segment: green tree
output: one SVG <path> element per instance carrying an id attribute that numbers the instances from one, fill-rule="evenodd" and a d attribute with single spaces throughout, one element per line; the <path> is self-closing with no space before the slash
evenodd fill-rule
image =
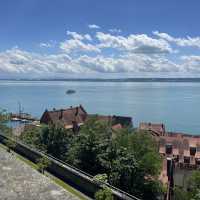
<path id="1" fill-rule="evenodd" d="M 101 166 L 100 164 L 99 155 L 106 151 L 112 136 L 111 130 L 107 124 L 103 122 L 97 121 L 96 122 L 95 118 L 91 118 L 83 127 L 82 125 L 79 135 L 76 136 L 71 144 L 70 148 L 66 155 L 66 161 L 93 175 L 94 175 L 105 172 Z"/>
<path id="2" fill-rule="evenodd" d="M 198 189 L 195 194 L 193 198 L 190 200 L 200 200 L 200 189 Z"/>
<path id="3" fill-rule="evenodd" d="M 162 185 L 158 180 L 158 176 L 159 176 L 162 164 L 162 160 L 158 152 L 158 144 L 148 133 L 136 131 L 132 133 L 123 131 L 122 134 L 118 134 L 118 136 L 115 140 L 117 148 L 124 147 L 128 151 L 127 155 L 134 157 L 136 165 L 135 168 L 136 172 L 132 181 L 136 184 L 131 186 L 129 181 L 129 187 L 125 190 L 143 199 L 156 199 L 163 194 L 163 189 Z M 119 188 L 123 188 L 120 183 Z"/>
<path id="4" fill-rule="evenodd" d="M 97 192 L 96 192 L 95 196 L 95 200 L 113 200 L 114 199 L 112 193 L 112 192 L 109 188 L 105 188 L 103 189 L 102 189 Z"/>
<path id="5" fill-rule="evenodd" d="M 183 188 L 177 187 L 175 185 L 173 195 L 173 200 L 189 200 L 188 194 Z"/>
<path id="6" fill-rule="evenodd" d="M 7 122 L 9 121 L 10 117 L 8 113 L 7 113 L 5 109 L 1 109 L 0 107 L 0 132 L 1 132 L 6 135 L 8 136 L 12 136 L 12 129 L 7 126 Z"/>
<path id="7" fill-rule="evenodd" d="M 16 146 L 16 141 L 8 139 L 6 139 L 5 142 L 6 148 L 7 146 L 7 151 L 10 152 L 12 151 L 10 150 L 13 150 Z"/>
<path id="8" fill-rule="evenodd" d="M 63 126 L 57 125 L 50 125 L 52 126 L 47 126 L 43 128 L 40 137 L 40 143 L 44 145 L 46 148 L 46 152 L 57 158 L 62 159 L 65 154 L 68 150 L 69 143 L 70 141 L 73 137 L 72 131 L 70 131 L 66 130 Z"/>
<path id="9" fill-rule="evenodd" d="M 51 163 L 48 158 L 44 157 L 43 157 L 39 159 L 38 158 L 37 163 L 38 171 L 42 173 L 43 174 L 44 174 L 44 170 L 45 170 L 49 167 Z"/>
<path id="10" fill-rule="evenodd" d="M 187 182 L 188 188 L 188 194 L 190 199 L 198 199 L 200 188 L 200 171 L 194 171 L 190 177 L 189 178 Z"/>
<path id="11" fill-rule="evenodd" d="M 49 125 L 51 126 L 34 127 L 36 128 L 26 130 L 26 131 L 22 133 L 21 137 L 20 137 L 23 142 L 34 147 L 43 151 L 57 158 L 62 159 L 67 151 L 68 151 L 68 147 L 70 142 L 73 138 L 73 136 L 72 132 L 67 130 L 63 127 L 59 125 Z"/>

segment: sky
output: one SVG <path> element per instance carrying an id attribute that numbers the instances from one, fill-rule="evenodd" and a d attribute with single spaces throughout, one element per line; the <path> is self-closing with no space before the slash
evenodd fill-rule
<path id="1" fill-rule="evenodd" d="M 151 77 L 200 77 L 200 32 L 199 27 L 200 11 L 200 0 L 195 0 L 191 1 L 185 0 L 87 0 L 58 0 L 54 1 L 46 0 L 0 0 L 0 78 L 92 78 Z"/>

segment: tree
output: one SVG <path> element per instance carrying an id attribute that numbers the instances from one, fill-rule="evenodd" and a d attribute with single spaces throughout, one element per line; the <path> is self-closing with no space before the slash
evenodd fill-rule
<path id="1" fill-rule="evenodd" d="M 190 200 L 200 200 L 200 189 L 198 189 L 195 194 L 193 198 Z"/>
<path id="2" fill-rule="evenodd" d="M 128 181 L 128 188 L 124 188 L 122 184 L 117 186 L 121 188 L 132 194 L 134 194 L 139 197 L 143 199 L 157 199 L 163 193 L 163 189 L 162 185 L 158 180 L 158 176 L 159 176 L 162 164 L 162 160 L 158 152 L 158 144 L 148 133 L 144 132 L 136 131 L 132 133 L 123 131 L 122 134 L 118 134 L 118 136 L 115 140 L 117 148 L 124 147 L 128 153 L 123 157 L 127 158 L 134 157 L 135 161 L 135 173 L 132 180 Z M 132 182 L 136 184 L 131 185 L 131 181 L 134 181 Z M 123 166 L 123 164 L 119 164 L 119 166 Z M 132 175 L 128 175 L 129 179 Z"/>
<path id="3" fill-rule="evenodd" d="M 182 188 L 176 186 L 174 187 L 173 196 L 173 200 L 189 200 L 188 193 Z"/>
<path id="4" fill-rule="evenodd" d="M 99 156 L 100 155 L 104 152 L 105 152 L 108 146 L 111 139 L 112 134 L 109 127 L 106 123 L 100 121 L 96 121 L 96 118 L 92 118 L 86 122 L 81 128 L 79 135 L 76 136 L 72 142 L 69 150 L 66 155 L 66 161 L 93 175 L 100 174 L 105 172 L 100 163 Z"/>
<path id="5" fill-rule="evenodd" d="M 84 171 L 98 178 L 100 174 L 104 174 L 107 178 L 108 183 L 113 185 L 125 191 L 142 199 L 155 200 L 161 195 L 163 194 L 163 189 L 161 184 L 158 180 L 158 176 L 160 173 L 162 161 L 158 151 L 158 145 L 156 141 L 145 132 L 139 132 L 128 129 L 120 129 L 114 137 L 112 137 L 112 132 L 111 125 L 104 121 L 98 121 L 95 117 L 88 120 L 81 128 L 78 134 L 74 134 L 70 131 L 61 126 L 57 125 L 44 126 L 35 132 L 28 132 L 22 135 L 23 140 L 48 153 L 71 164 Z"/>
<path id="6" fill-rule="evenodd" d="M 41 150 L 59 159 L 62 159 L 65 155 L 65 154 L 68 150 L 68 148 L 69 144 L 73 137 L 73 135 L 71 131 L 67 130 L 62 126 L 58 125 L 52 125 L 48 126 L 36 127 L 30 130 L 28 129 L 27 131 L 23 132 L 20 138 L 27 144 L 35 147 L 36 148 Z"/>
<path id="7" fill-rule="evenodd" d="M 38 171 L 42 173 L 43 174 L 44 174 L 44 170 L 48 168 L 51 163 L 48 158 L 44 157 L 40 158 L 37 160 L 37 163 Z"/>
<path id="8" fill-rule="evenodd" d="M 190 177 L 189 178 L 187 182 L 188 188 L 187 186 L 189 198 L 194 199 L 198 199 L 200 188 L 200 171 L 194 171 Z"/>
<path id="9" fill-rule="evenodd" d="M 97 200 L 113 200 L 114 199 L 112 193 L 112 192 L 109 188 L 105 187 L 107 188 L 102 189 L 97 192 L 96 191 L 95 198 Z"/>
<path id="10" fill-rule="evenodd" d="M 12 134 L 12 129 L 7 126 L 7 121 L 8 123 L 10 116 L 9 118 L 9 114 L 5 111 L 7 110 L 3 109 L 0 108 L 0 132 L 1 132 L 6 135 L 11 136 Z"/>
<path id="11" fill-rule="evenodd" d="M 5 144 L 7 147 L 7 151 L 10 152 L 12 151 L 10 150 L 13 150 L 16 146 L 16 142 L 13 140 L 7 139 L 5 140 Z"/>

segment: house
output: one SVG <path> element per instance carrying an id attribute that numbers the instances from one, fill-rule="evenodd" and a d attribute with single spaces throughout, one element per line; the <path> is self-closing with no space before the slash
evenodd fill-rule
<path id="1" fill-rule="evenodd" d="M 180 168 L 192 168 L 190 169 L 200 168 L 200 136 L 186 135 L 187 134 L 178 133 L 174 133 L 170 132 L 165 135 L 166 136 L 161 136 L 159 142 L 159 153 L 166 157 L 170 157 L 174 158 L 177 164 Z"/>
<path id="2" fill-rule="evenodd" d="M 156 123 L 152 123 L 148 122 L 150 123 L 145 122 L 141 122 L 139 125 L 139 130 L 149 131 L 153 136 L 160 136 L 165 135 L 165 125 L 161 123 L 160 124 Z"/>
<path id="3" fill-rule="evenodd" d="M 67 108 L 68 109 L 60 109 L 58 110 L 54 109 L 51 111 L 46 110 L 43 114 L 40 120 L 40 123 L 45 124 L 59 124 L 63 125 L 66 129 L 74 129 L 72 130 L 76 132 L 78 131 L 80 126 L 83 125 L 87 117 L 87 113 L 81 104 L 80 106 Z"/>
<path id="4" fill-rule="evenodd" d="M 88 119 L 92 117 L 97 117 L 95 118 L 99 121 L 103 121 L 111 125 L 112 129 L 114 130 L 118 129 L 118 130 L 122 128 L 128 127 L 132 127 L 133 126 L 132 122 L 132 118 L 130 117 L 123 116 L 119 116 L 113 115 L 114 116 L 106 115 L 96 115 L 90 114 L 89 116 L 88 114 Z"/>
<path id="5" fill-rule="evenodd" d="M 59 124 L 63 125 L 67 129 L 72 129 L 76 132 L 79 131 L 80 126 L 82 125 L 88 120 L 93 117 L 96 117 L 97 120 L 104 121 L 111 125 L 112 129 L 114 130 L 118 129 L 118 130 L 125 127 L 132 127 L 132 117 L 118 116 L 113 115 L 113 116 L 100 115 L 88 114 L 81 104 L 80 106 L 67 108 L 68 109 L 60 109 L 58 110 L 54 109 L 51 111 L 46 110 L 43 114 L 40 120 L 41 125 L 42 124 Z"/>

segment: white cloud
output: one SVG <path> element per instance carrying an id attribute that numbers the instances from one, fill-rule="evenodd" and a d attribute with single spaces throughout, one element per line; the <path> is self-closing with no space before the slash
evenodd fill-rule
<path id="1" fill-rule="evenodd" d="M 91 29 L 100 29 L 101 27 L 95 24 L 90 24 L 87 26 Z"/>
<path id="2" fill-rule="evenodd" d="M 81 72 L 82 68 L 75 63 L 71 58 L 71 57 L 65 54 L 45 55 L 31 53 L 24 51 L 15 48 L 15 49 L 8 50 L 0 53 L 0 73 L 7 72 L 7 73 L 16 74 L 31 74 L 31 75 L 44 73 L 43 74 L 44 77 L 47 73 L 76 73 Z"/>
<path id="3" fill-rule="evenodd" d="M 117 29 L 116 28 L 112 29 L 109 29 L 109 32 L 114 33 L 121 33 L 122 32 L 121 29 Z"/>
<path id="4" fill-rule="evenodd" d="M 145 34 L 135 35 L 132 34 L 126 37 L 122 36 L 117 36 L 106 33 L 101 32 L 97 32 L 96 36 L 97 38 L 100 42 L 99 47 L 102 48 L 113 48 L 126 51 L 130 51 L 136 53 L 152 54 L 169 53 L 173 52 L 173 51 L 168 42 L 167 42 L 162 39 L 155 39 L 150 37 Z"/>
<path id="5" fill-rule="evenodd" d="M 184 71 L 198 72 L 199 74 L 200 70 L 200 56 L 192 55 L 188 56 L 182 56 L 181 58 L 183 61 L 183 66 L 182 66 Z"/>
<path id="6" fill-rule="evenodd" d="M 102 74 L 117 73 L 121 74 L 126 73 L 154 73 L 152 74 L 165 73 L 167 74 L 176 72 L 181 73 L 200 73 L 200 55 L 189 55 L 181 56 L 182 54 L 177 54 L 175 59 L 173 53 L 176 51 L 169 45 L 173 42 L 179 44 L 178 50 L 181 51 L 182 47 L 180 42 L 180 38 L 175 38 L 165 33 L 154 32 L 155 37 L 151 37 L 145 34 L 131 34 L 126 36 L 100 32 L 95 33 L 95 38 L 88 34 L 80 34 L 76 32 L 67 31 L 68 39 L 59 43 L 59 49 L 57 53 L 51 54 L 46 54 L 34 53 L 22 50 L 17 47 L 4 51 L 0 52 L 0 74 L 24 75 L 37 76 L 41 75 L 44 77 L 49 74 L 61 74 L 64 76 L 67 74 L 82 74 L 93 73 Z M 41 46 L 45 47 L 49 47 L 48 43 L 41 43 Z M 54 44 L 50 40 L 49 44 Z M 186 45 L 186 41 L 182 44 Z"/>
<path id="7" fill-rule="evenodd" d="M 179 71 L 179 66 L 175 64 L 167 59 L 163 57 L 158 57 L 154 56 L 154 57 L 146 55 L 130 54 L 128 54 L 128 55 L 120 57 L 115 58 L 109 57 L 107 57 L 99 55 L 95 57 L 85 56 L 87 55 L 81 56 L 78 60 L 80 64 L 80 65 L 93 71 L 96 71 L 102 73 L 116 73 L 131 72 L 135 73 L 140 72 L 175 72 Z"/>
<path id="8" fill-rule="evenodd" d="M 101 52 L 101 50 L 97 47 L 94 45 L 88 43 L 84 43 L 83 41 L 76 39 L 71 39 L 60 43 L 60 49 L 61 49 L 67 53 L 80 52 L 78 53 L 83 52 Z"/>
<path id="9" fill-rule="evenodd" d="M 166 33 L 161 33 L 157 31 L 154 31 L 153 34 L 169 42 L 172 42 L 179 46 L 184 47 L 195 47 L 200 48 L 200 37 L 191 37 L 187 36 L 186 38 L 177 38 L 173 37 Z"/>
<path id="10" fill-rule="evenodd" d="M 40 43 L 39 46 L 42 47 L 49 48 L 53 46 L 49 43 Z"/>
<path id="11" fill-rule="evenodd" d="M 92 39 L 90 35 L 89 34 L 85 34 L 83 35 L 79 34 L 76 32 L 67 31 L 67 35 L 71 36 L 73 39 L 78 40 L 85 40 L 83 39 L 87 40 L 92 41 Z"/>
<path id="12" fill-rule="evenodd" d="M 50 42 L 42 42 L 38 45 L 42 48 L 51 48 L 56 46 L 57 42 L 53 40 L 48 41 Z"/>

